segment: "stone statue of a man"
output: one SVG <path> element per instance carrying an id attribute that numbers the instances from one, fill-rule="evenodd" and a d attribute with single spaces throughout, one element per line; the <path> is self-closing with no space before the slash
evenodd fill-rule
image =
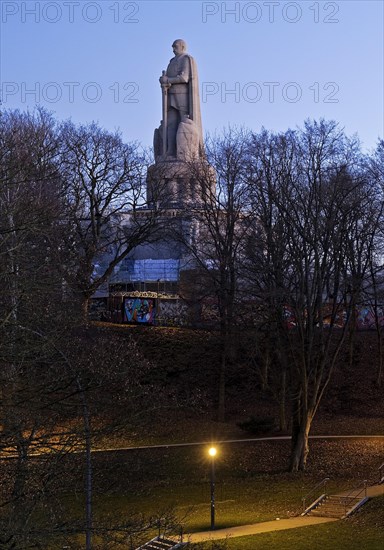
<path id="1" fill-rule="evenodd" d="M 193 156 L 199 156 L 203 156 L 203 144 L 197 69 L 195 61 L 186 51 L 187 47 L 185 41 L 177 38 L 172 45 L 174 56 L 170 61 L 167 69 L 159 79 L 163 93 L 163 118 L 161 127 L 157 131 L 157 143 L 162 143 L 163 152 L 162 156 L 169 159 L 178 158 L 185 160 L 186 156 L 192 156 L 187 154 L 184 147 L 183 153 L 179 155 L 177 149 L 177 133 L 181 122 L 187 120 L 195 127 L 194 131 L 198 137 L 198 147 L 193 143 Z M 159 146 L 157 146 L 157 156 L 159 156 Z"/>

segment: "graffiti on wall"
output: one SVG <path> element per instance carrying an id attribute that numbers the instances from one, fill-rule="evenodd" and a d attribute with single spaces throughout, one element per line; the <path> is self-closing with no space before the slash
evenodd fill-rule
<path id="1" fill-rule="evenodd" d="M 124 301 L 124 317 L 126 322 L 153 324 L 155 323 L 155 315 L 156 311 L 155 304 L 155 300 L 150 298 L 135 298 L 127 297 Z"/>
<path id="2" fill-rule="evenodd" d="M 384 327 L 384 307 L 382 306 L 377 307 L 377 311 L 376 312 L 377 316 L 377 320 L 376 320 L 374 308 L 370 306 L 358 306 L 356 310 L 357 319 L 356 320 L 357 327 L 360 329 L 373 329 L 377 326 Z"/>
<path id="3" fill-rule="evenodd" d="M 188 319 L 187 315 L 188 311 L 186 305 L 178 300 L 159 300 L 159 309 L 157 319 L 157 324 L 161 325 L 170 326 L 182 326 L 186 324 Z"/>
<path id="4" fill-rule="evenodd" d="M 379 306 L 377 309 L 377 321 L 375 315 L 374 308 L 369 305 L 361 305 L 356 307 L 355 314 L 355 318 L 356 328 L 361 330 L 366 329 L 375 329 L 376 326 L 384 328 L 384 306 Z M 325 304 L 323 308 L 323 318 L 322 320 L 323 326 L 328 328 L 332 326 L 336 328 L 343 328 L 347 321 L 347 313 L 344 307 L 339 307 L 336 312 L 332 312 L 332 304 Z M 297 318 L 293 309 L 288 306 L 284 306 L 284 317 L 286 324 L 289 329 L 293 329 L 297 327 Z M 305 324 L 306 316 L 305 314 L 303 321 Z"/>

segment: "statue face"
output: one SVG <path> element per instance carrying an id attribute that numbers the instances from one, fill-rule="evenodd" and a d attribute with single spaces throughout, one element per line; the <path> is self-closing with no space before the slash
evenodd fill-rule
<path id="1" fill-rule="evenodd" d="M 181 41 L 177 40 L 172 45 L 172 47 L 174 55 L 178 55 L 182 54 L 185 50 L 185 43 Z"/>

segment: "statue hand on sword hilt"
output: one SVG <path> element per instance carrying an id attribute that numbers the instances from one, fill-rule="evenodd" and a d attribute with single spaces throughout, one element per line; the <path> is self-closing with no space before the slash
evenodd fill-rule
<path id="1" fill-rule="evenodd" d="M 159 79 L 160 85 L 161 83 L 161 87 L 167 89 L 171 87 L 171 84 L 169 83 L 168 76 L 166 76 L 166 71 L 164 70 L 162 71 L 162 75 Z"/>

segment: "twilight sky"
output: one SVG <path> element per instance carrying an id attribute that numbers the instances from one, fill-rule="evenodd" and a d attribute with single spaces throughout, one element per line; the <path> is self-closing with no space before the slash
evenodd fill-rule
<path id="1" fill-rule="evenodd" d="M 51 0 L 2 0 L 0 26 L 2 107 L 26 109 L 40 103 L 60 119 L 72 118 L 76 122 L 98 121 L 104 127 L 111 130 L 119 128 L 127 141 L 136 140 L 151 146 L 153 133 L 161 118 L 161 95 L 158 78 L 172 56 L 171 44 L 175 38 L 184 38 L 198 65 L 204 131 L 214 133 L 229 125 L 245 126 L 257 131 L 263 126 L 270 130 L 281 131 L 301 125 L 305 119 L 322 117 L 338 121 L 348 134 L 358 133 L 365 149 L 371 150 L 384 133 L 384 87 L 383 83 L 384 21 L 382 0 L 294 1 L 253 1 L 203 2 L 199 1 Z"/>

